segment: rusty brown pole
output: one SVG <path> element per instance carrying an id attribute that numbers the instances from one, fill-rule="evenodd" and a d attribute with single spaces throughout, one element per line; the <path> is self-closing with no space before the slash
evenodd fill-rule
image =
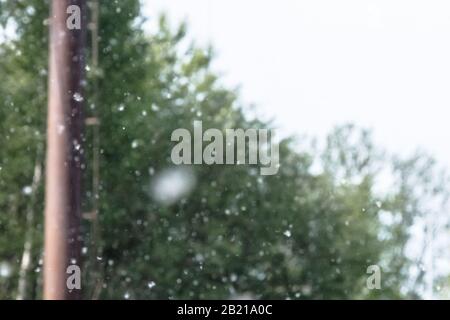
<path id="1" fill-rule="evenodd" d="M 85 74 L 86 0 L 52 0 L 50 21 L 49 68 L 47 132 L 46 175 L 45 210 L 44 285 L 44 299 L 79 299 L 81 294 L 79 290 L 69 290 L 66 285 L 68 274 L 66 274 L 67 266 L 75 264 L 80 266 L 82 237 L 79 232 L 81 217 L 81 184 L 83 128 L 83 109 Z M 81 9 L 81 24 L 79 29 L 69 29 L 67 22 L 69 16 L 68 7 L 74 5 Z"/>

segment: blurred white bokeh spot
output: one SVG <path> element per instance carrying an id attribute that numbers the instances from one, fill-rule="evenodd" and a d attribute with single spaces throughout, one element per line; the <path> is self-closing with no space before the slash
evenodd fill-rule
<path id="1" fill-rule="evenodd" d="M 151 186 L 152 197 L 158 202 L 165 205 L 173 204 L 189 194 L 194 188 L 196 184 L 196 179 L 194 174 L 191 169 L 184 167 L 175 167 L 173 168 L 167 169 L 157 174 Z"/>
<path id="2" fill-rule="evenodd" d="M 5 262 L 1 262 L 0 265 L 0 278 L 6 278 L 10 277 L 11 273 L 12 273 L 12 269 L 9 263 Z"/>

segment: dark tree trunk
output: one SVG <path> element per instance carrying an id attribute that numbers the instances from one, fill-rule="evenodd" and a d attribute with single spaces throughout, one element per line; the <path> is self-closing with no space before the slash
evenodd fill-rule
<path id="1" fill-rule="evenodd" d="M 80 265 L 82 239 L 79 232 L 81 217 L 81 179 L 82 163 L 84 86 L 86 21 L 86 0 L 52 0 L 50 23 L 49 93 L 47 138 L 45 227 L 44 274 L 44 299 L 80 299 L 80 290 L 69 291 L 66 284 L 67 278 L 66 270 L 69 265 Z M 81 10 L 81 29 L 68 30 L 67 20 L 70 15 L 67 10 L 70 5 L 77 5 Z"/>

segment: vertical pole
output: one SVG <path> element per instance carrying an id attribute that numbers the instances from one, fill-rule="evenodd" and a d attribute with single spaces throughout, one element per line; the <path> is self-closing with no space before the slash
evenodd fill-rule
<path id="1" fill-rule="evenodd" d="M 92 274 L 96 279 L 96 283 L 92 295 L 92 299 L 96 300 L 100 294 L 103 283 L 103 280 L 101 274 L 101 267 L 97 259 L 99 252 L 99 242 L 100 238 L 99 221 L 99 203 L 100 169 L 99 165 L 100 157 L 99 127 L 100 123 L 98 116 L 98 77 L 99 55 L 99 0 L 92 0 L 91 3 L 91 24 L 92 65 L 93 75 L 92 83 L 94 91 L 92 96 L 92 100 L 95 106 L 91 123 L 93 127 L 93 142 L 92 151 L 93 155 L 92 164 L 92 190 L 93 194 L 92 209 L 91 234 L 91 260 L 93 270 Z"/>
<path id="2" fill-rule="evenodd" d="M 81 189 L 83 112 L 84 88 L 86 17 L 86 0 L 52 0 L 51 5 L 50 29 L 49 88 L 48 97 L 46 174 L 45 215 L 44 283 L 44 299 L 80 299 L 80 290 L 69 291 L 66 284 L 67 278 L 66 270 L 69 265 L 76 264 L 80 267 L 81 249 L 81 237 L 79 233 L 81 217 Z M 81 28 L 69 30 L 67 25 L 68 13 L 68 7 L 74 5 L 81 9 Z"/>

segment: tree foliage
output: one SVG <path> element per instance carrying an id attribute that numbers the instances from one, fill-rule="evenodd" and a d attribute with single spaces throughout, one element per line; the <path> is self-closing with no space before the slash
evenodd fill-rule
<path id="1" fill-rule="evenodd" d="M 309 299 L 328 298 L 383 298 L 414 297 L 419 293 L 409 290 L 407 283 L 411 262 L 404 253 L 415 219 L 425 214 L 421 208 L 424 194 L 411 191 L 419 184 L 433 192 L 432 197 L 446 193 L 433 175 L 421 169 L 422 157 L 405 161 L 394 160 L 373 145 L 370 132 L 349 125 L 337 128 L 329 136 L 323 149 L 296 143 L 296 139 L 286 139 L 280 142 L 281 168 L 276 176 L 260 176 L 257 165 L 174 167 L 170 159 L 172 130 L 191 127 L 194 120 L 202 120 L 204 128 L 268 128 L 270 124 L 248 119 L 237 92 L 224 87 L 210 68 L 212 50 L 186 44 L 186 26 L 170 29 L 165 17 L 160 18 L 158 32 L 150 35 L 143 33 L 138 0 L 100 2 L 99 67 L 88 67 L 87 115 L 99 117 L 100 186 L 99 201 L 99 237 L 92 235 L 92 221 L 84 221 L 83 233 L 85 242 L 83 292 L 84 298 L 221 298 L 236 297 Z M 0 263 L 7 263 L 13 270 L 9 277 L 0 279 L 0 298 L 15 298 L 25 235 L 27 231 L 26 217 L 27 207 L 34 210 L 32 265 L 28 274 L 28 298 L 41 298 L 43 185 L 31 196 L 27 190 L 32 181 L 35 163 L 43 164 L 47 92 L 48 0 L 0 1 L 0 22 L 14 21 L 16 28 L 15 38 L 0 45 L 0 72 L 3 76 L 0 85 Z M 173 203 L 160 203 L 154 196 L 153 185 L 164 173 L 178 170 L 188 171 L 194 185 L 192 192 Z M 96 196 L 91 186 L 93 146 L 92 127 L 87 127 L 84 144 L 86 163 L 84 212 L 90 212 Z M 366 289 L 367 267 L 375 264 L 382 266 L 382 291 Z M 380 193 L 376 188 L 383 170 L 390 171 L 394 180 L 390 189 Z M 390 224 L 382 220 L 382 215 L 392 217 Z"/>

